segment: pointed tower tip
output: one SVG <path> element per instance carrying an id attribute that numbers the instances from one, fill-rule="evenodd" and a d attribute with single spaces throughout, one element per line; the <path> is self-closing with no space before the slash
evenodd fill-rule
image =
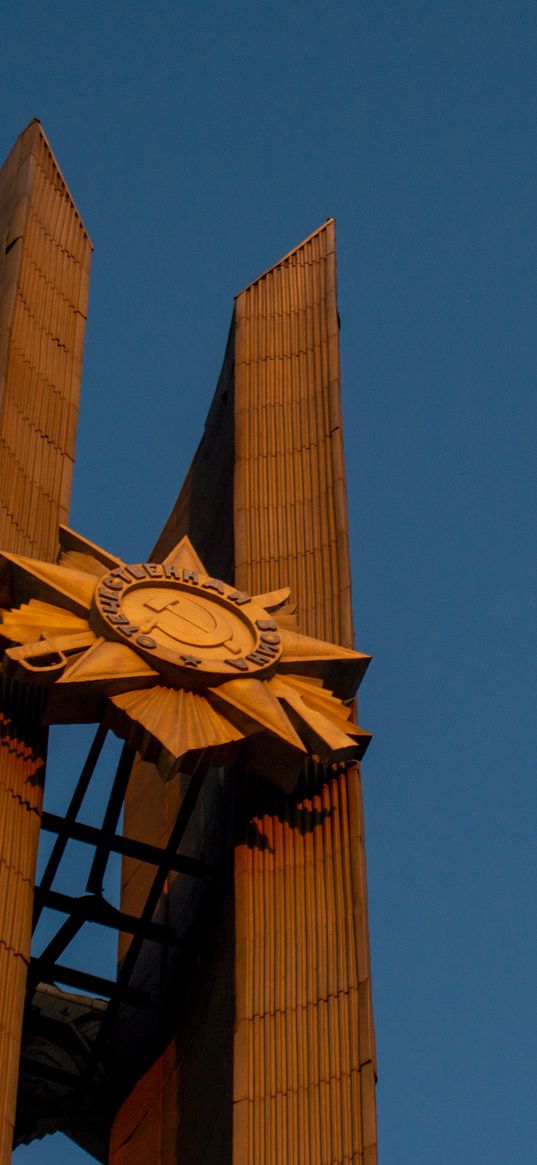
<path id="1" fill-rule="evenodd" d="M 86 227 L 78 209 L 77 205 L 40 119 L 35 115 L 18 135 L 13 147 L 5 160 L 4 165 L 26 136 L 29 135 L 28 146 L 31 142 L 31 152 L 34 153 L 36 149 L 43 148 L 48 151 L 59 180 L 63 186 L 65 193 L 70 201 L 74 211 L 77 216 L 81 227 L 87 237 L 92 250 L 93 246 Z"/>
<path id="2" fill-rule="evenodd" d="M 294 255 L 318 236 L 330 228 L 335 229 L 335 217 L 332 216 L 327 218 L 324 222 L 309 235 L 283 256 L 243 288 L 235 296 L 235 300 L 251 288 L 263 278 L 283 264 L 284 264 Z"/>

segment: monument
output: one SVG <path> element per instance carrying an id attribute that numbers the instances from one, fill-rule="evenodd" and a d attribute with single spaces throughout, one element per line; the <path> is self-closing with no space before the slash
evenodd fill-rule
<path id="1" fill-rule="evenodd" d="M 2 798 L 0 954 L 9 986 L 1 1022 L 3 1164 L 12 1145 L 61 1129 L 104 1163 L 331 1165 L 376 1162 L 375 1075 L 360 767 L 369 736 L 355 721 L 354 697 L 369 658 L 354 650 L 341 413 L 334 221 L 329 221 L 237 296 L 223 366 L 199 447 L 171 515 L 147 560 L 128 564 L 66 525 L 91 246 L 39 123 L 31 123 L 0 174 L 2 341 L 1 440 L 7 452 L 0 567 L 3 727 L 0 776 Z M 93 743 L 62 816 L 41 811 L 47 726 L 64 722 L 97 724 Z M 69 959 L 70 943 L 88 923 L 111 927 L 119 934 L 117 976 L 107 981 Z M 125 741 L 98 829 L 82 819 L 83 803 L 108 731 Z M 61 894 L 53 883 L 71 841 L 89 846 L 93 857 L 83 893 Z M 49 908 L 66 918 L 40 952 L 30 951 L 30 924 Z M 112 853 L 123 855 L 119 909 L 103 897 L 103 876 Z M 56 838 L 39 885 L 33 887 L 39 824 Z M 41 195 L 42 172 L 55 194 Z M 38 458 L 39 441 L 56 450 Z"/>

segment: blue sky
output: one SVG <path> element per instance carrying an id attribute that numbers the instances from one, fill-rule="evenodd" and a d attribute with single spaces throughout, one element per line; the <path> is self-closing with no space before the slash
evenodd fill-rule
<path id="1" fill-rule="evenodd" d="M 3 157 L 31 116 L 41 118 L 95 245 L 72 519 L 75 528 L 133 562 L 141 559 L 161 529 L 198 441 L 223 354 L 234 294 L 332 214 L 337 217 L 344 402 L 357 645 L 375 656 L 362 689 L 361 720 L 376 734 L 364 767 L 376 1024 L 378 1028 L 380 1165 L 534 1162 L 537 1139 L 536 1069 L 535 796 L 533 735 L 535 611 L 535 402 L 537 7 L 526 2 L 333 2 L 128 2 L 76 4 L 4 0 L 0 148 Z M 17 1165 L 89 1159 L 60 1137 L 16 1151 Z"/>

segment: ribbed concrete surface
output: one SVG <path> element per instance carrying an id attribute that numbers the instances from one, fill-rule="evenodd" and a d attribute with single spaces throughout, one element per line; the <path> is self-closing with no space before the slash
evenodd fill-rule
<path id="1" fill-rule="evenodd" d="M 56 557 L 58 523 L 67 519 L 76 438 L 83 345 L 92 246 L 39 122 L 34 121 L 18 140 L 0 173 L 0 534 L 2 547 L 44 558 Z"/>
<path id="2" fill-rule="evenodd" d="M 0 1163 L 10 1162 L 16 1103 L 20 1038 L 24 1004 L 24 993 L 30 946 L 34 878 L 39 832 L 44 763 L 38 752 L 22 742 L 8 717 L 0 712 L 0 982 L 2 986 L 0 1010 Z"/>
<path id="3" fill-rule="evenodd" d="M 199 994 L 164 1053 L 139 1081 L 119 1109 L 112 1129 L 111 1165 L 135 1165 L 150 1157 L 161 1165 L 339 1165 L 376 1163 L 374 1036 L 372 1023 L 362 805 L 358 767 L 323 772 L 312 764 L 295 796 L 285 797 L 265 781 L 235 780 L 234 877 L 225 892 L 214 949 L 201 963 Z M 346 495 L 339 393 L 339 360 L 334 224 L 332 220 L 237 297 L 228 350 L 202 441 L 153 556 L 160 559 L 187 532 L 213 573 L 253 593 L 291 585 L 301 632 L 353 646 Z M 135 775 L 125 814 L 131 834 L 147 828 Z M 125 862 L 124 901 L 134 910 L 137 889 Z M 157 818 L 162 797 L 156 784 L 150 800 Z M 230 571 L 230 541 L 234 549 L 234 576 Z M 233 491 L 230 497 L 229 474 L 233 468 Z"/>
<path id="4" fill-rule="evenodd" d="M 91 247 L 89 240 L 39 122 L 33 122 L 21 135 L 0 172 L 0 548 L 52 560 L 56 556 L 58 523 L 67 518 L 74 455 Z M 19 1051 L 27 965 L 29 960 L 33 889 L 42 795 L 43 757 L 22 738 L 25 732 L 10 719 L 4 700 L 0 716 L 0 1032 L 0 1165 L 10 1161 L 15 1112 Z"/>
<path id="5" fill-rule="evenodd" d="M 352 647 L 348 529 L 339 388 L 339 352 L 334 221 L 330 219 L 322 228 L 236 298 L 235 385 L 235 581 L 237 586 L 249 586 L 254 593 L 289 584 L 299 605 L 300 626 L 304 632 Z"/>
<path id="6" fill-rule="evenodd" d="M 274 807 L 274 793 L 260 783 L 246 842 L 237 848 L 235 869 L 237 1028 L 235 1042 L 233 1162 L 260 1165 L 333 1165 L 376 1162 L 374 1038 L 371 1003 L 362 802 L 358 768 L 353 765 L 324 783 L 320 771 L 311 766 L 300 790 Z M 236 584 L 254 592 L 291 584 L 301 632 L 353 646 L 347 507 L 340 406 L 340 381 L 334 221 L 330 221 L 237 297 L 235 404 L 236 412 L 235 531 Z"/>
<path id="7" fill-rule="evenodd" d="M 246 842 L 236 850 L 236 1018 L 234 1090 L 235 1112 L 234 1161 L 323 1165 L 375 1160 L 374 1035 L 371 1008 L 363 836 L 357 769 L 335 769 L 328 779 L 312 765 L 296 797 L 269 797 L 266 810 L 250 818 Z M 256 803 L 262 802 L 263 790 L 256 790 Z"/>

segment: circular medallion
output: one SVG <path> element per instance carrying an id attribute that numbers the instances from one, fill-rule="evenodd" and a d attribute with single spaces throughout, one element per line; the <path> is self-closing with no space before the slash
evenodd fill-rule
<path id="1" fill-rule="evenodd" d="M 196 689 L 246 675 L 266 678 L 275 668 L 281 654 L 281 642 L 276 623 L 245 593 L 197 571 L 168 564 L 144 563 L 117 568 L 101 580 L 97 587 L 90 620 L 95 631 L 107 638 L 126 643 L 140 654 L 170 685 Z"/>

